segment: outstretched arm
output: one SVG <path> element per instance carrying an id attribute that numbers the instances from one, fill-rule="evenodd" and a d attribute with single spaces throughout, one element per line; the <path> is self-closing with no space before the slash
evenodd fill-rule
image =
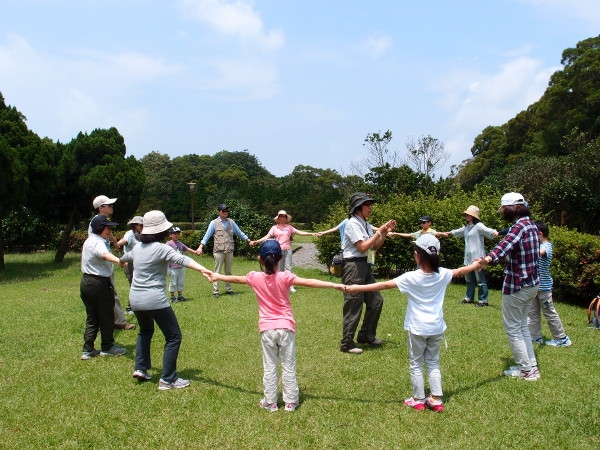
<path id="1" fill-rule="evenodd" d="M 242 284 L 246 284 L 246 276 L 223 275 L 217 272 L 211 272 L 209 279 L 212 282 L 219 281 L 223 281 L 229 283 Z"/>
<path id="2" fill-rule="evenodd" d="M 369 292 L 374 291 L 378 291 L 395 288 L 397 287 L 396 283 L 393 279 L 391 280 L 363 285 L 350 285 L 346 286 L 346 290 L 348 293 Z"/>
<path id="3" fill-rule="evenodd" d="M 190 263 L 187 267 L 187 268 L 198 271 L 199 272 L 203 274 L 206 278 L 210 280 L 210 276 L 213 272 L 206 268 L 200 264 L 193 260 L 192 259 Z"/>
<path id="4" fill-rule="evenodd" d="M 344 292 L 345 285 L 337 283 L 328 282 L 316 279 L 296 277 L 294 285 L 299 286 L 309 287 L 316 288 L 331 288 L 339 290 Z"/>
<path id="5" fill-rule="evenodd" d="M 485 266 L 485 262 L 483 258 L 476 258 L 469 266 L 465 266 L 452 270 L 452 274 L 455 278 L 463 276 L 466 274 L 476 270 L 481 270 Z"/>
<path id="6" fill-rule="evenodd" d="M 259 239 L 254 241 L 250 241 L 249 244 L 250 246 L 254 246 L 263 242 L 272 236 L 270 234 L 269 232 L 268 234 Z"/>

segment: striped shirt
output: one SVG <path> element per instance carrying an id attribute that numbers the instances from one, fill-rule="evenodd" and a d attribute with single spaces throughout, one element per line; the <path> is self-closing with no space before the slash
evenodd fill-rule
<path id="1" fill-rule="evenodd" d="M 522 217 L 517 220 L 510 229 L 502 241 L 496 245 L 492 251 L 488 254 L 494 263 L 506 257 L 506 262 L 504 272 L 505 276 L 502 291 L 505 294 L 511 294 L 520 290 L 525 286 L 535 286 L 539 284 L 538 263 L 540 245 L 538 229 L 529 217 Z"/>
<path id="2" fill-rule="evenodd" d="M 551 291 L 553 287 L 553 280 L 550 273 L 550 267 L 553 257 L 553 244 L 547 241 L 540 244 L 540 250 L 545 250 L 546 254 L 544 255 L 540 255 L 538 262 L 539 275 L 540 279 L 540 284 L 539 291 Z"/>

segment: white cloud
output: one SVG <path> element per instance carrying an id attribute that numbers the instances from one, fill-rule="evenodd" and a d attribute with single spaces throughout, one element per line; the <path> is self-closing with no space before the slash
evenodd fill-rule
<path id="1" fill-rule="evenodd" d="M 147 84 L 159 78 L 179 74 L 184 68 L 180 65 L 170 65 L 163 60 L 138 53 L 126 52 L 112 54 L 80 50 L 56 54 L 48 54 L 37 50 L 25 39 L 16 35 L 6 35 L 6 40 L 0 43 L 0 84 L 6 103 L 15 105 L 28 119 L 28 126 L 39 134 L 64 141 L 73 138 L 80 131 L 89 131 L 93 128 L 115 126 L 128 120 L 137 125 L 146 120 L 147 112 L 135 103 L 140 103 L 137 96 Z"/>
<path id="2" fill-rule="evenodd" d="M 391 37 L 387 35 L 372 35 L 367 38 L 363 44 L 363 46 L 371 56 L 376 59 L 380 57 L 390 49 L 393 43 L 393 41 Z"/>
<path id="3" fill-rule="evenodd" d="M 220 34 L 236 38 L 243 42 L 255 43 L 261 48 L 269 50 L 277 50 L 283 47 L 285 40 L 284 33 L 279 29 L 266 30 L 261 17 L 254 9 L 254 2 L 247 0 L 236 0 L 232 1 L 220 0 L 182 0 L 180 4 L 185 13 L 211 26 L 214 31 Z"/>
<path id="4" fill-rule="evenodd" d="M 527 56 L 515 56 L 501 65 L 496 73 L 484 74 L 464 68 L 445 75 L 437 84 L 436 89 L 440 93 L 439 102 L 449 113 L 445 135 L 445 147 L 452 155 L 445 169 L 449 169 L 450 165 L 459 163 L 470 156 L 470 150 L 474 139 L 485 127 L 502 125 L 540 98 L 547 87 L 551 74 L 562 67 L 543 67 L 541 61 Z"/>

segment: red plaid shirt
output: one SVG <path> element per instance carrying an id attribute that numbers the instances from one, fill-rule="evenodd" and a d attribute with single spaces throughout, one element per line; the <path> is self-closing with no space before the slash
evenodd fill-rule
<path id="1" fill-rule="evenodd" d="M 522 217 L 516 221 L 502 241 L 496 245 L 492 251 L 488 254 L 496 264 L 502 258 L 506 257 L 506 263 L 504 272 L 505 276 L 502 291 L 505 294 L 509 294 L 519 291 L 525 286 L 535 286 L 539 284 L 538 265 L 539 249 L 540 245 L 538 229 L 529 217 Z"/>

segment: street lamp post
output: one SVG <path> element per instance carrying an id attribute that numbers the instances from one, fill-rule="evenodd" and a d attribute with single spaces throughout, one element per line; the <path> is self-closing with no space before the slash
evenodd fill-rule
<path id="1" fill-rule="evenodd" d="M 192 232 L 196 231 L 195 230 L 194 212 L 195 200 L 194 193 L 196 185 L 196 183 L 191 181 L 187 183 L 190 189 L 191 205 L 191 212 Z"/>

